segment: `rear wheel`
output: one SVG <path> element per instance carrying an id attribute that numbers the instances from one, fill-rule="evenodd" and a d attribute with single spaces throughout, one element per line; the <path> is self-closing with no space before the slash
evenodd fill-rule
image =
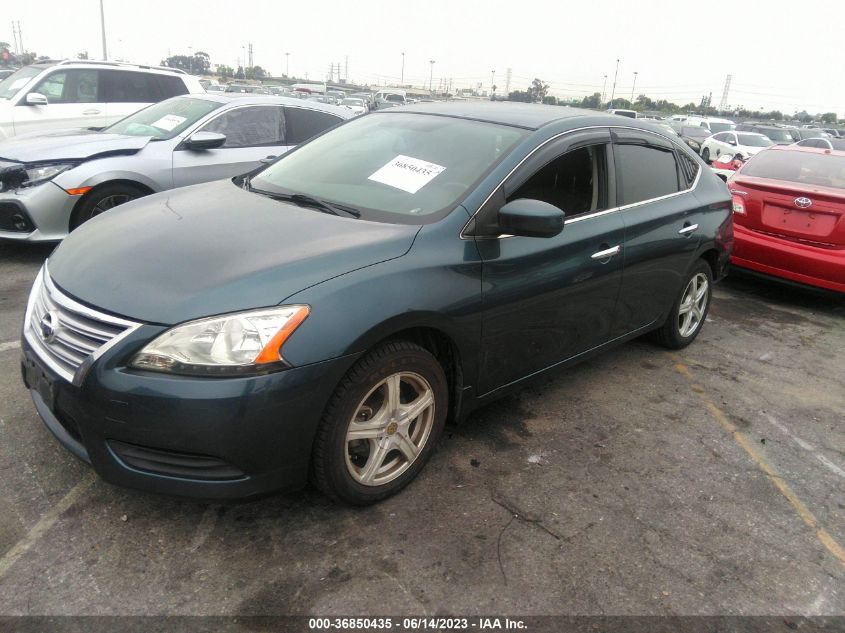
<path id="1" fill-rule="evenodd" d="M 317 433 L 312 458 L 312 480 L 321 491 L 331 498 L 355 505 L 364 505 L 377 502 L 399 491 L 417 475 L 431 455 L 445 423 L 448 405 L 448 385 L 444 371 L 436 359 L 426 350 L 412 343 L 399 341 L 380 345 L 356 363 L 341 382 L 328 404 Z"/>
<path id="2" fill-rule="evenodd" d="M 673 305 L 669 316 L 661 328 L 655 331 L 655 339 L 662 345 L 671 349 L 680 349 L 687 346 L 696 338 L 702 327 L 708 313 L 712 294 L 712 273 L 709 264 L 703 260 L 699 260 L 687 275 L 680 294 Z"/>
<path id="3" fill-rule="evenodd" d="M 72 215 L 70 226 L 72 231 L 88 220 L 128 201 L 144 196 L 148 193 L 139 187 L 127 184 L 119 183 L 115 184 L 108 184 L 95 188 L 82 199 Z"/>
<path id="4" fill-rule="evenodd" d="M 711 162 L 710 161 L 710 153 L 709 148 L 705 147 L 704 147 L 701 152 L 701 156 L 703 160 L 707 163 Z"/>

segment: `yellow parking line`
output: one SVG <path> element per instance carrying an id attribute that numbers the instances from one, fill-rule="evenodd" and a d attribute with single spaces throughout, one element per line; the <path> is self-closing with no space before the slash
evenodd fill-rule
<path id="1" fill-rule="evenodd" d="M 25 554 L 58 520 L 60 516 L 76 502 L 91 486 L 98 479 L 94 471 L 89 471 L 58 503 L 45 513 L 27 534 L 22 538 L 0 558 L 0 579 L 2 579 L 19 558 Z"/>
<path id="2" fill-rule="evenodd" d="M 822 545 L 845 566 L 845 549 L 821 526 L 813 515 L 776 470 L 755 447 L 754 443 L 738 430 L 736 426 L 730 421 L 724 412 L 706 397 L 704 388 L 695 382 L 689 368 L 673 355 L 675 362 L 675 369 L 688 380 L 691 388 L 702 400 L 711 414 L 719 423 L 745 451 L 756 465 L 764 472 L 801 518 L 815 533 Z"/>

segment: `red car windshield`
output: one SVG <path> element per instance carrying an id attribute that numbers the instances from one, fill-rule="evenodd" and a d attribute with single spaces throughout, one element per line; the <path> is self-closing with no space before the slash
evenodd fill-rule
<path id="1" fill-rule="evenodd" d="M 774 179 L 805 184 L 812 186 L 821 186 L 845 189 L 845 156 L 828 154 L 821 154 L 802 151 L 786 151 L 768 150 L 760 153 L 747 163 L 742 171 L 742 175 L 763 178 Z"/>

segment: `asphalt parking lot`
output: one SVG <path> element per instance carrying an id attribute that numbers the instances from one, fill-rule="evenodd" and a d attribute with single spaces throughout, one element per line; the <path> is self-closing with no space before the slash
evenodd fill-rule
<path id="1" fill-rule="evenodd" d="M 434 614 L 843 615 L 845 606 L 845 301 L 746 278 L 730 278 L 718 287 L 708 324 L 694 345 L 674 355 L 640 340 L 569 370 L 545 378 L 473 415 L 465 425 L 448 430 L 425 472 L 400 495 L 367 510 L 333 505 L 313 491 L 239 504 L 212 504 L 148 495 L 107 485 L 56 443 L 38 418 L 20 378 L 17 338 L 29 287 L 50 247 L 0 245 L 0 615 L 121 614 L 263 615 L 296 614 Z"/>

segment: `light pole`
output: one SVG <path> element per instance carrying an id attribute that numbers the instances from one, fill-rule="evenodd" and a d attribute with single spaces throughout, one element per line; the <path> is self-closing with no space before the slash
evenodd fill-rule
<path id="1" fill-rule="evenodd" d="M 104 11 L 103 0 L 100 0 L 101 25 L 102 45 L 102 51 L 103 59 L 105 62 L 108 58 L 107 53 L 106 37 L 105 26 Z"/>
<path id="2" fill-rule="evenodd" d="M 404 86 L 404 71 L 405 53 L 403 52 L 401 53 L 402 59 L 401 69 L 400 86 Z"/>
<path id="3" fill-rule="evenodd" d="M 430 93 L 434 92 L 433 91 L 433 65 L 435 64 L 435 60 L 431 60 L 429 61 L 430 65 Z"/>
<path id="4" fill-rule="evenodd" d="M 601 97 L 601 104 L 604 104 L 605 100 L 606 92 L 606 86 L 608 75 L 604 75 L 604 80 L 602 92 Z"/>
<path id="5" fill-rule="evenodd" d="M 286 52 L 285 54 L 286 58 L 286 77 L 290 78 L 289 69 L 289 57 L 290 53 Z"/>
<path id="6" fill-rule="evenodd" d="M 193 48 L 192 46 L 188 46 L 189 54 L 189 73 L 193 75 L 192 61 L 193 63 Z"/>
<path id="7" fill-rule="evenodd" d="M 615 96 L 615 91 L 618 73 L 618 69 L 620 60 L 617 57 L 616 64 L 616 68 L 613 85 L 611 98 L 610 103 L 610 108 L 613 109 L 613 103 Z"/>
<path id="8" fill-rule="evenodd" d="M 634 78 L 632 88 L 631 99 L 631 103 L 633 106 L 634 100 L 634 94 L 636 83 L 638 72 L 634 70 Z"/>
<path id="9" fill-rule="evenodd" d="M 494 93 L 495 89 L 495 70 L 491 70 L 491 97 Z"/>

